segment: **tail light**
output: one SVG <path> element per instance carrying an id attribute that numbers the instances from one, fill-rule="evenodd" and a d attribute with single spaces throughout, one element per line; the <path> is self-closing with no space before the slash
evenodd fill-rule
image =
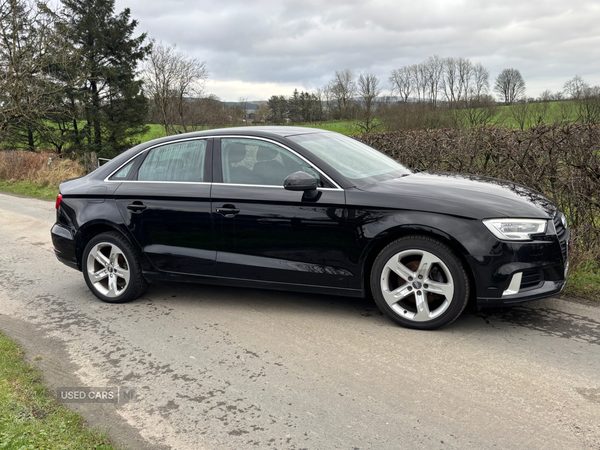
<path id="1" fill-rule="evenodd" d="M 56 210 L 58 210 L 62 199 L 62 194 L 58 194 L 56 200 L 55 206 Z"/>

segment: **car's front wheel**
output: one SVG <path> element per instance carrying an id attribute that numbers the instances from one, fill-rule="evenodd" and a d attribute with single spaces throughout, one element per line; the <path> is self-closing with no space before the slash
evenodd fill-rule
<path id="1" fill-rule="evenodd" d="M 140 263 L 136 254 L 130 243 L 118 232 L 106 232 L 93 237 L 87 244 L 83 254 L 83 272 L 85 281 L 93 294 L 103 301 L 111 303 L 122 303 L 130 301 L 142 295 L 147 287 L 147 282 L 143 277 Z"/>
<path id="2" fill-rule="evenodd" d="M 448 246 L 434 239 L 424 236 L 407 236 L 392 242 L 382 250 L 375 260 L 371 274 L 371 290 L 375 301 L 381 311 L 393 321 L 405 327 L 430 330 L 440 328 L 453 322 L 462 312 L 466 306 L 469 296 L 469 279 L 461 261 Z"/>

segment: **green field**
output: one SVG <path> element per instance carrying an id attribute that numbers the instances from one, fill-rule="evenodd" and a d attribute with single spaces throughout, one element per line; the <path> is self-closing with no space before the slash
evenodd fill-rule
<path id="1" fill-rule="evenodd" d="M 546 103 L 548 110 L 544 113 L 542 123 L 550 124 L 555 123 L 561 123 L 561 108 L 569 110 L 568 121 L 572 123 L 577 120 L 576 104 L 572 101 L 566 101 L 564 102 L 550 102 Z M 500 106 L 498 115 L 495 118 L 493 122 L 496 125 L 505 126 L 511 128 L 520 128 L 520 126 L 512 114 L 512 110 L 519 107 L 519 105 L 510 105 L 506 106 Z M 538 118 L 531 114 L 527 121 L 525 123 L 525 129 L 537 124 L 538 124 Z"/>
<path id="2" fill-rule="evenodd" d="M 358 130 L 353 125 L 351 121 L 335 121 L 331 122 L 323 122 L 307 124 L 301 124 L 281 125 L 284 126 L 295 126 L 315 128 L 332 131 L 347 135 L 358 134 Z M 161 125 L 155 124 L 148 124 L 149 131 L 139 136 L 140 142 L 143 143 L 158 138 L 165 137 L 164 129 Z M 226 126 L 205 128 L 203 129 L 222 128 L 229 128 L 233 126 L 228 125 Z M 268 126 L 278 126 L 280 125 L 266 124 Z M 256 125 L 247 125 L 251 127 Z"/>

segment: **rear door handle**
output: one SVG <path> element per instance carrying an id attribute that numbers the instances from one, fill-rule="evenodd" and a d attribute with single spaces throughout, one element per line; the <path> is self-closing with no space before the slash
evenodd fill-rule
<path id="1" fill-rule="evenodd" d="M 240 211 L 239 209 L 235 208 L 235 206 L 230 204 L 226 204 L 219 208 L 216 208 L 216 212 L 224 216 L 225 217 L 229 218 L 233 217 L 239 213 Z"/>
<path id="2" fill-rule="evenodd" d="M 135 213 L 140 213 L 148 207 L 141 202 L 139 201 L 135 201 L 131 204 L 127 205 L 127 209 L 128 209 Z"/>

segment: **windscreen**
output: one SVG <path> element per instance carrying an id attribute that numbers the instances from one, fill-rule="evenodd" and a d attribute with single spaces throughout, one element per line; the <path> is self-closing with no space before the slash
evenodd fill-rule
<path id="1" fill-rule="evenodd" d="M 398 177 L 412 173 L 409 169 L 378 151 L 358 141 L 343 135 L 331 133 L 316 133 L 291 136 L 287 138 L 299 144 L 324 161 L 345 177 L 355 182 L 359 185 L 363 185 Z"/>

